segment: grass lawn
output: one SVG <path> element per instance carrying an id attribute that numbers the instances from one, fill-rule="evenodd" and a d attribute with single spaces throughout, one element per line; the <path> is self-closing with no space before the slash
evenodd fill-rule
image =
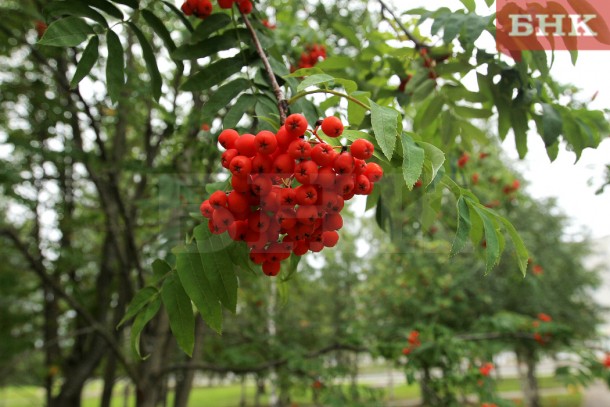
<path id="1" fill-rule="evenodd" d="M 241 385 L 231 385 L 229 386 L 220 386 L 196 388 L 191 392 L 189 405 L 194 406 L 234 407 L 238 406 L 241 395 Z M 0 388 L 0 407 L 43 407 L 43 392 L 41 388 L 29 386 Z M 543 397 L 543 407 L 579 407 L 582 402 L 582 395 L 576 392 L 575 394 L 559 395 Z M 393 387 L 393 400 L 417 399 L 421 395 L 418 384 L 410 385 L 403 384 Z M 83 407 L 99 407 L 99 397 L 91 396 L 100 390 L 99 383 L 93 383 L 86 387 Z M 519 390 L 519 379 L 504 379 L 497 384 L 500 391 L 510 391 Z M 552 377 L 539 377 L 540 388 L 563 388 L 563 383 Z M 121 383 L 115 387 L 115 396 L 111 407 L 121 407 L 125 405 L 123 395 L 124 387 Z M 296 395 L 293 401 L 301 407 L 308 406 L 312 398 L 308 391 Z M 255 393 L 255 387 L 249 384 L 246 388 L 247 401 L 253 404 Z M 128 407 L 134 406 L 133 393 L 132 389 L 129 399 Z M 263 396 L 260 401 L 265 405 L 268 401 L 267 397 Z M 172 401 L 172 395 L 170 395 L 169 406 Z M 514 400 L 519 407 L 519 400 Z"/>

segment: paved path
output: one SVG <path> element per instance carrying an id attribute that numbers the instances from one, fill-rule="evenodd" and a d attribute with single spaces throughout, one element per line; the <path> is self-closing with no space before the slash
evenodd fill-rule
<path id="1" fill-rule="evenodd" d="M 583 407 L 610 407 L 610 391 L 607 385 L 601 382 L 597 382 L 584 390 L 584 398 Z"/>

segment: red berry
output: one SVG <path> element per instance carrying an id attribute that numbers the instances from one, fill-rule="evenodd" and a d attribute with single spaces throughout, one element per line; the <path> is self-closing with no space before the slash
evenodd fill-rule
<path id="1" fill-rule="evenodd" d="M 273 171 L 278 174 L 280 174 L 284 176 L 288 176 L 294 173 L 295 164 L 295 160 L 288 154 L 282 154 L 275 158 L 273 165 Z"/>
<path id="2" fill-rule="evenodd" d="M 374 145 L 370 141 L 363 139 L 359 139 L 354 141 L 350 147 L 350 150 L 353 156 L 358 159 L 366 160 L 372 157 L 374 150 Z"/>
<path id="3" fill-rule="evenodd" d="M 322 242 L 325 247 L 335 247 L 338 242 L 339 238 L 339 234 L 335 231 L 327 231 L 322 233 Z"/>
<path id="4" fill-rule="evenodd" d="M 235 177 L 235 176 L 231 178 L 231 184 L 234 190 L 238 192 L 244 193 L 250 191 L 250 184 L 251 182 L 250 177 L 246 176 L 247 177 Z"/>
<path id="5" fill-rule="evenodd" d="M 305 139 L 299 139 L 294 141 L 289 145 L 288 150 L 288 154 L 294 159 L 306 159 L 310 157 L 311 153 L 311 146 Z"/>
<path id="6" fill-rule="evenodd" d="M 243 221 L 234 221 L 228 228 L 228 233 L 231 239 L 235 241 L 244 241 L 246 237 L 248 231 L 248 227 L 247 222 Z"/>
<path id="7" fill-rule="evenodd" d="M 353 178 L 350 173 L 347 175 L 339 176 L 336 178 L 335 187 L 340 194 L 344 196 L 353 192 L 356 185 Z"/>
<path id="8" fill-rule="evenodd" d="M 379 165 L 375 163 L 368 163 L 366 168 L 363 174 L 372 182 L 377 182 L 382 178 L 383 174 L 383 170 L 380 165 Z"/>
<path id="9" fill-rule="evenodd" d="M 282 125 L 276 134 L 276 138 L 278 143 L 278 149 L 281 151 L 286 151 L 291 142 L 295 140 L 298 136 L 293 136 L 287 132 L 286 127 Z"/>
<path id="10" fill-rule="evenodd" d="M 206 218 L 211 219 L 213 214 L 214 210 L 210 204 L 209 200 L 205 200 L 200 206 L 200 211 L 202 215 Z"/>
<path id="11" fill-rule="evenodd" d="M 316 188 L 310 185 L 303 185 L 296 188 L 296 200 L 299 205 L 312 205 L 316 203 L 318 196 Z"/>
<path id="12" fill-rule="evenodd" d="M 261 195 L 260 205 L 262 209 L 268 212 L 272 212 L 274 213 L 278 211 L 280 207 L 280 202 L 279 191 L 272 191 L 265 195 Z"/>
<path id="13" fill-rule="evenodd" d="M 194 14 L 198 17 L 202 19 L 204 19 L 208 17 L 212 14 L 213 8 L 212 4 L 210 0 L 199 0 L 199 1 L 196 8 L 195 9 Z"/>
<path id="14" fill-rule="evenodd" d="M 244 212 L 249 209 L 248 199 L 245 195 L 236 191 L 229 192 L 227 199 L 227 205 L 229 210 L 233 213 L 240 213 Z"/>
<path id="15" fill-rule="evenodd" d="M 218 138 L 218 142 L 220 143 L 222 147 L 228 150 L 234 148 L 235 142 L 239 137 L 239 136 L 238 132 L 232 129 L 224 129 L 220 134 Z"/>
<path id="16" fill-rule="evenodd" d="M 251 252 L 249 256 L 251 261 L 256 264 L 258 265 L 262 265 L 266 260 L 266 256 L 267 257 L 265 253 L 255 252 Z"/>
<path id="17" fill-rule="evenodd" d="M 311 151 L 311 159 L 317 164 L 321 166 L 326 166 L 331 165 L 335 158 L 337 154 L 334 150 L 330 145 L 324 143 L 320 143 L 313 147 Z"/>
<path id="18" fill-rule="evenodd" d="M 226 208 L 223 207 L 219 208 L 215 208 L 212 219 L 215 224 L 220 224 L 224 225 L 225 231 L 235 220 L 233 214 Z"/>
<path id="19" fill-rule="evenodd" d="M 293 249 L 293 253 L 296 255 L 301 256 L 307 253 L 309 249 L 307 243 L 301 240 L 301 241 L 296 241 Z"/>
<path id="20" fill-rule="evenodd" d="M 331 116 L 324 119 L 321 124 L 322 130 L 327 136 L 334 138 L 339 137 L 343 132 L 344 127 L 340 119 L 334 116 Z"/>
<path id="21" fill-rule="evenodd" d="M 244 14 L 249 14 L 252 12 L 253 8 L 253 6 L 250 0 L 242 0 L 238 2 L 238 7 L 240 12 Z"/>
<path id="22" fill-rule="evenodd" d="M 304 185 L 312 184 L 316 179 L 318 175 L 318 166 L 312 161 L 304 161 L 300 163 L 295 167 L 295 179 L 300 183 Z"/>
<path id="23" fill-rule="evenodd" d="M 194 9 L 188 1 L 187 1 L 182 4 L 181 9 L 184 14 L 188 16 L 190 16 L 194 13 Z"/>
<path id="24" fill-rule="evenodd" d="M 323 167 L 318 170 L 318 175 L 315 183 L 323 188 L 332 188 L 335 184 L 336 177 L 336 173 L 334 169 L 330 167 Z"/>
<path id="25" fill-rule="evenodd" d="M 255 146 L 259 153 L 267 155 L 271 154 L 276 151 L 278 144 L 275 134 L 269 131 L 260 131 L 255 137 Z"/>
<path id="26" fill-rule="evenodd" d="M 303 135 L 307 129 L 308 124 L 306 119 L 303 115 L 299 114 L 293 114 L 288 116 L 284 124 L 284 126 L 288 134 L 293 137 L 299 137 Z"/>
<path id="27" fill-rule="evenodd" d="M 271 174 L 272 170 L 272 165 L 273 163 L 270 157 L 266 155 L 257 154 L 251 161 L 252 167 L 252 174 Z"/>
<path id="28" fill-rule="evenodd" d="M 244 134 L 238 138 L 235 142 L 235 148 L 238 150 L 239 154 L 248 157 L 252 157 L 256 154 L 257 150 L 255 144 L 255 136 L 251 134 Z"/>
<path id="29" fill-rule="evenodd" d="M 224 152 L 221 156 L 221 165 L 225 168 L 229 169 L 230 164 L 233 158 L 234 158 L 239 155 L 238 151 L 235 149 L 228 149 L 228 150 Z"/>
<path id="30" fill-rule="evenodd" d="M 250 229 L 256 232 L 265 232 L 268 230 L 270 223 L 270 219 L 268 215 L 262 211 L 258 210 L 258 211 L 251 213 L 248 219 L 248 225 Z"/>
<path id="31" fill-rule="evenodd" d="M 356 194 L 361 195 L 367 195 L 371 193 L 372 189 L 370 180 L 364 175 L 358 175 L 355 179 L 355 185 L 354 190 Z"/>
<path id="32" fill-rule="evenodd" d="M 281 265 L 280 262 L 273 262 L 265 261 L 262 265 L 263 272 L 267 275 L 270 276 L 276 276 L 279 274 Z"/>
<path id="33" fill-rule="evenodd" d="M 239 155 L 232 160 L 230 164 L 229 169 L 235 177 L 245 177 L 251 173 L 252 167 L 251 160 L 243 155 Z"/>
<path id="34" fill-rule="evenodd" d="M 296 215 L 295 211 L 291 208 L 282 208 L 276 215 L 276 219 L 281 228 L 288 230 L 293 228 L 296 224 L 297 220 L 296 219 Z"/>
<path id="35" fill-rule="evenodd" d="M 299 222 L 305 225 L 313 225 L 318 217 L 318 211 L 316 207 L 311 205 L 300 205 L 296 212 L 296 217 Z"/>
<path id="36" fill-rule="evenodd" d="M 222 208 L 226 208 L 227 204 L 227 196 L 225 192 L 223 191 L 216 191 L 210 195 L 209 201 L 210 205 L 215 209 Z"/>
<path id="37" fill-rule="evenodd" d="M 335 159 L 333 163 L 333 167 L 338 175 L 343 175 L 350 174 L 354 171 L 355 165 L 353 156 L 349 153 L 345 152 L 338 155 Z"/>
<path id="38" fill-rule="evenodd" d="M 222 9 L 228 9 L 232 8 L 233 4 L 234 4 L 235 0 L 218 0 L 219 7 Z"/>
<path id="39" fill-rule="evenodd" d="M 283 206 L 291 207 L 291 208 L 295 206 L 297 202 L 297 199 L 296 190 L 291 188 L 283 188 L 285 189 L 281 189 L 280 196 L 280 204 Z"/>
<path id="40" fill-rule="evenodd" d="M 326 215 L 323 221 L 323 230 L 328 231 L 332 231 L 341 229 L 343 226 L 343 220 L 340 214 L 336 213 L 331 213 Z"/>
<path id="41" fill-rule="evenodd" d="M 253 179 L 252 186 L 252 190 L 256 195 L 260 196 L 264 196 L 268 195 L 271 191 L 272 187 L 272 182 L 268 177 L 264 176 L 258 176 Z"/>
<path id="42" fill-rule="evenodd" d="M 470 156 L 466 153 L 463 153 L 461 157 L 458 160 L 457 164 L 459 168 L 463 168 L 468 162 L 470 160 Z"/>

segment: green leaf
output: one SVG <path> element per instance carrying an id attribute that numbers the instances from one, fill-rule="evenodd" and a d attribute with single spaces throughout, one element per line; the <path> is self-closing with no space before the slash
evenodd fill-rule
<path id="1" fill-rule="evenodd" d="M 456 106 L 452 107 L 456 114 L 465 118 L 476 119 L 486 119 L 491 117 L 492 113 L 491 109 L 487 109 L 475 108 L 467 106 Z"/>
<path id="2" fill-rule="evenodd" d="M 210 56 L 222 51 L 237 47 L 239 46 L 238 40 L 238 36 L 244 40 L 248 38 L 248 32 L 244 29 L 239 29 L 240 35 L 237 30 L 229 30 L 219 35 L 214 36 L 192 44 L 185 44 L 178 47 L 171 53 L 171 57 L 178 60 L 188 60 L 202 58 Z"/>
<path id="3" fill-rule="evenodd" d="M 543 112 L 542 117 L 542 134 L 546 147 L 552 146 L 557 140 L 562 132 L 563 121 L 561 116 L 557 110 L 551 105 L 546 103 L 542 103 Z"/>
<path id="4" fill-rule="evenodd" d="M 335 83 L 339 85 L 344 86 L 343 87 L 348 95 L 350 95 L 354 92 L 357 91 L 358 87 L 357 83 L 351 80 L 340 78 L 335 78 Z"/>
<path id="5" fill-rule="evenodd" d="M 349 67 L 353 66 L 354 62 L 353 58 L 348 57 L 344 56 L 332 56 L 316 64 L 317 67 L 321 70 L 325 70 L 329 71 L 336 70 L 342 70 Z"/>
<path id="6" fill-rule="evenodd" d="M 368 110 L 354 102 L 348 99 L 348 120 L 351 125 L 355 126 L 359 126 L 363 121 L 365 117 Z M 366 92 L 356 91 L 351 94 L 351 97 L 365 104 L 367 104 L 370 96 L 370 92 Z"/>
<path id="7" fill-rule="evenodd" d="M 515 140 L 518 153 L 520 158 L 524 158 L 527 153 L 528 148 L 527 143 L 527 132 L 529 128 L 527 116 L 527 112 L 521 108 L 512 108 L 510 111 L 510 119 L 513 129 L 515 136 Z"/>
<path id="8" fill-rule="evenodd" d="M 125 71 L 124 62 L 123 48 L 119 38 L 113 30 L 108 30 L 106 38 L 107 39 L 108 55 L 106 69 L 106 77 L 108 93 L 113 102 L 117 102 L 123 89 L 125 84 L 124 71 Z"/>
<path id="9" fill-rule="evenodd" d="M 244 94 L 239 97 L 235 103 L 229 110 L 225 116 L 223 122 L 224 128 L 235 128 L 247 110 L 251 108 L 256 102 L 256 97 L 250 94 Z"/>
<path id="10" fill-rule="evenodd" d="M 504 226 L 512 240 L 517 256 L 518 265 L 520 270 L 524 276 L 526 275 L 529 258 L 529 254 L 527 249 L 521 237 L 518 233 L 515 228 L 510 221 L 503 217 L 498 217 Z"/>
<path id="11" fill-rule="evenodd" d="M 147 9 L 141 11 L 142 16 L 146 22 L 152 29 L 155 33 L 163 42 L 170 53 L 176 48 L 175 42 L 173 40 L 169 31 L 166 27 L 162 20 L 156 16 L 153 12 Z"/>
<path id="12" fill-rule="evenodd" d="M 211 286 L 212 292 L 216 294 L 222 304 L 229 310 L 234 313 L 236 312 L 237 295 L 238 283 L 230 256 L 227 248 L 232 245 L 232 241 L 227 234 L 219 235 L 215 235 L 210 232 L 207 224 L 202 224 L 194 229 L 194 236 L 197 242 L 197 247 L 199 251 L 204 272 Z"/>
<path id="13" fill-rule="evenodd" d="M 381 106 L 369 99 L 371 110 L 371 118 L 372 126 L 376 140 L 377 140 L 385 156 L 389 159 L 390 161 L 393 155 L 398 135 L 398 122 L 401 118 L 400 113 L 392 108 Z"/>
<path id="14" fill-rule="evenodd" d="M 469 236 L 472 225 L 470 219 L 469 209 L 465 199 L 462 195 L 457 202 L 457 214 L 458 218 L 457 223 L 458 224 L 457 229 L 456 235 L 452 245 L 451 252 L 451 257 L 462 251 L 466 244 Z"/>
<path id="15" fill-rule="evenodd" d="M 429 103 L 419 111 L 414 124 L 414 129 L 423 129 L 427 128 L 430 124 L 438 118 L 441 112 L 444 105 L 444 99 L 441 97 L 435 96 L 431 98 Z M 422 114 L 420 116 L 419 114 L 421 110 Z M 416 120 L 419 118 L 421 120 Z"/>
<path id="16" fill-rule="evenodd" d="M 311 76 L 310 76 L 305 79 L 299 84 L 297 88 L 297 92 L 302 92 L 307 88 L 311 86 L 318 86 L 323 85 L 330 84 L 334 83 L 334 77 L 326 74 L 316 74 Z"/>
<path id="17" fill-rule="evenodd" d="M 501 252 L 500 247 L 500 240 L 495 223 L 486 212 L 479 204 L 472 205 L 472 207 L 478 215 L 483 223 L 486 246 L 485 250 L 486 254 L 486 265 L 487 273 L 491 272 L 495 266 L 499 261 Z"/>
<path id="18" fill-rule="evenodd" d="M 275 132 L 280 128 L 279 121 L 274 118 L 279 117 L 278 108 L 273 102 L 269 103 L 270 101 L 267 97 L 263 96 L 258 98 L 255 107 L 255 114 L 258 120 L 258 130 L 266 130 L 270 131 Z"/>
<path id="19" fill-rule="evenodd" d="M 451 43 L 457 36 L 461 30 L 465 22 L 465 14 L 453 13 L 446 19 L 443 32 L 443 41 L 447 44 Z"/>
<path id="20" fill-rule="evenodd" d="M 156 101 L 160 100 L 162 87 L 162 78 L 158 68 L 155 55 L 151 45 L 140 29 L 133 23 L 129 22 L 128 24 L 136 35 L 141 46 L 146 67 L 150 77 L 150 84 L 153 97 Z"/>
<path id="21" fill-rule="evenodd" d="M 97 61 L 99 56 L 99 36 L 93 36 L 87 45 L 83 52 L 79 61 L 74 75 L 71 81 L 70 86 L 72 88 L 76 88 L 78 84 L 91 70 Z"/>
<path id="22" fill-rule="evenodd" d="M 202 109 L 202 116 L 207 119 L 215 117 L 221 109 L 226 108 L 234 98 L 246 89 L 248 89 L 250 85 L 249 81 L 243 78 L 238 78 L 222 86 L 212 93 L 208 101 L 204 105 Z"/>
<path id="23" fill-rule="evenodd" d="M 158 295 L 152 302 L 147 305 L 141 313 L 137 315 L 132 326 L 131 331 L 131 343 L 132 351 L 139 357 L 146 360 L 147 356 L 142 358 L 140 348 L 140 336 L 142 331 L 148 322 L 156 315 L 160 308 L 161 304 L 161 299 Z"/>
<path id="24" fill-rule="evenodd" d="M 190 32 L 194 32 L 194 29 L 188 18 L 183 14 L 183 12 L 173 5 L 171 2 L 167 1 L 162 1 L 163 4 L 167 7 L 182 21 L 185 26 Z M 216 15 L 222 13 L 214 13 L 207 19 L 210 20 Z"/>
<path id="25" fill-rule="evenodd" d="M 187 355 L 192 356 L 194 345 L 194 336 L 195 320 L 190 299 L 181 284 L 177 276 L 173 274 L 166 279 L 162 287 L 161 296 L 168 314 L 170 326 L 179 346 Z"/>
<path id="26" fill-rule="evenodd" d="M 215 85 L 218 85 L 230 76 L 240 71 L 246 62 L 241 54 L 239 54 L 231 58 L 221 59 L 211 64 L 200 70 L 193 75 L 182 85 L 182 89 L 186 91 L 201 91 L 206 90 Z"/>
<path id="27" fill-rule="evenodd" d="M 108 23 L 104 17 L 98 12 L 88 7 L 87 5 L 80 1 L 74 0 L 65 0 L 61 1 L 54 1 L 45 6 L 44 13 L 47 17 L 47 20 L 57 17 L 68 15 L 72 16 L 88 18 L 97 22 L 107 28 L 109 27 Z"/>
<path id="28" fill-rule="evenodd" d="M 474 12 L 476 8 L 476 5 L 475 0 L 460 0 L 464 5 L 469 12 Z"/>
<path id="29" fill-rule="evenodd" d="M 428 176 L 426 180 L 423 180 L 425 186 L 429 185 L 436 177 L 439 171 L 442 167 L 445 161 L 445 155 L 443 151 L 431 144 L 424 142 L 420 142 L 419 145 L 424 149 L 425 153 L 425 162 L 429 164 L 429 168 L 431 172 Z"/>
<path id="30" fill-rule="evenodd" d="M 403 175 L 407 186 L 411 191 L 414 185 L 420 177 L 422 171 L 425 158 L 425 151 L 414 142 L 413 138 L 404 133 L 402 134 L 403 157 Z"/>
<path id="31" fill-rule="evenodd" d="M 154 300 L 158 296 L 159 292 L 156 288 L 148 286 L 142 289 L 135 294 L 129 305 L 125 314 L 117 326 L 117 329 L 133 317 L 148 304 Z"/>
<path id="32" fill-rule="evenodd" d="M 120 9 L 115 6 L 107 0 L 87 0 L 88 4 L 92 7 L 96 8 L 106 13 L 111 16 L 121 20 L 125 17 L 124 16 Z"/>
<path id="33" fill-rule="evenodd" d="M 76 17 L 66 17 L 51 23 L 48 27 L 43 36 L 38 42 L 38 44 L 43 45 L 62 47 L 71 47 L 76 46 L 85 41 L 89 35 L 95 34 L 92 28 L 83 19 Z"/>
<path id="34" fill-rule="evenodd" d="M 160 259 L 156 259 L 152 264 L 153 276 L 153 282 L 156 283 L 166 277 L 170 273 L 172 269 L 170 265 L 165 261 Z"/>
<path id="35" fill-rule="evenodd" d="M 139 0 L 112 0 L 117 3 L 126 5 L 134 9 L 138 9 L 139 6 L 138 1 Z"/>
<path id="36" fill-rule="evenodd" d="M 192 40 L 199 41 L 208 38 L 211 34 L 229 25 L 232 21 L 229 15 L 222 13 L 214 13 L 208 17 L 203 24 L 199 24 L 195 30 L 192 36 Z"/>
<path id="37" fill-rule="evenodd" d="M 314 67 L 310 68 L 304 68 L 298 69 L 295 71 L 289 74 L 284 76 L 286 78 L 299 78 L 311 76 L 317 74 L 323 74 L 324 72 L 323 70 L 317 67 Z"/>
<path id="38" fill-rule="evenodd" d="M 361 48 L 361 43 L 356 35 L 354 30 L 350 27 L 345 26 L 344 24 L 337 21 L 337 22 L 332 23 L 332 28 L 344 37 L 348 42 L 354 46 L 359 49 Z"/>
<path id="39" fill-rule="evenodd" d="M 204 320 L 211 328 L 220 333 L 222 326 L 222 313 L 219 301 L 205 272 L 204 272 L 200 254 L 195 243 L 190 243 L 174 248 L 172 251 L 176 257 L 177 264 L 176 268 L 182 285 Z"/>

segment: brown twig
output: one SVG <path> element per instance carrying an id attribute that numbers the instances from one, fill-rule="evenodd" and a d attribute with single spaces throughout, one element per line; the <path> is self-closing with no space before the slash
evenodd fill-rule
<path id="1" fill-rule="evenodd" d="M 410 31 L 406 28 L 394 13 L 385 3 L 383 0 L 378 0 L 380 4 L 382 9 L 382 14 L 384 10 L 388 12 L 392 17 L 401 30 L 404 32 L 407 37 L 411 41 L 415 44 L 415 48 L 418 50 L 424 48 L 430 48 L 430 46 L 424 43 L 420 40 Z"/>
<path id="2" fill-rule="evenodd" d="M 267 56 L 264 51 L 256 33 L 247 16 L 240 11 L 245 24 L 252 38 L 258 54 L 262 61 L 267 74 L 276 97 L 277 101 L 280 118 L 280 124 L 284 123 L 287 116 L 288 104 L 284 97 L 283 93 L 275 77 L 275 75 L 270 64 Z"/>

